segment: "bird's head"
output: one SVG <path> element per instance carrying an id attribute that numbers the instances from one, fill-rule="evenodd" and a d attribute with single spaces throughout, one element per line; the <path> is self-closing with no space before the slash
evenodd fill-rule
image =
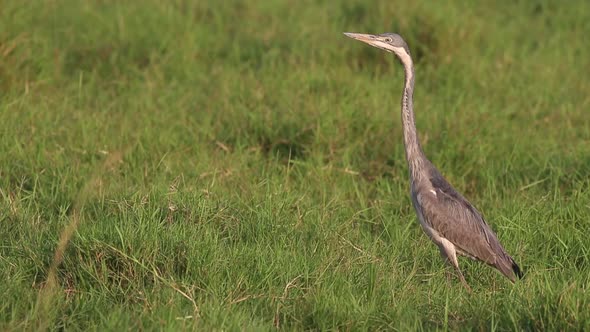
<path id="1" fill-rule="evenodd" d="M 370 45 L 392 53 L 396 54 L 404 64 L 407 63 L 411 63 L 411 60 L 409 48 L 407 44 L 400 35 L 393 33 L 385 33 L 377 35 L 356 33 L 343 33 L 349 37 L 361 41 Z"/>

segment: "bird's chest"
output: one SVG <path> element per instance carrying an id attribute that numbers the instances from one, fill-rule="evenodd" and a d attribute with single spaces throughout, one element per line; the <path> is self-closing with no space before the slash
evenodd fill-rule
<path id="1" fill-rule="evenodd" d="M 432 195 L 436 197 L 436 191 L 432 188 L 421 188 L 420 193 L 418 192 L 416 187 L 412 186 L 411 189 L 411 193 L 412 203 L 416 212 L 417 217 L 420 224 L 423 230 L 428 236 L 431 240 L 437 244 L 441 244 L 444 240 L 444 239 L 433 227 L 431 223 L 424 214 L 424 208 L 420 202 L 420 195 Z"/>

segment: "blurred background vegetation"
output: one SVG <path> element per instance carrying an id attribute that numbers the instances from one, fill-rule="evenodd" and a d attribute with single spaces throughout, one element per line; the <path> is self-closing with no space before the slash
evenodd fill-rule
<path id="1" fill-rule="evenodd" d="M 590 325 L 589 217 L 590 121 L 587 112 L 590 101 L 590 49 L 585 37 L 590 33 L 590 2 L 500 1 L 491 3 L 408 1 L 85 1 L 57 0 L 53 1 L 3 1 L 0 16 L 0 259 L 1 325 L 2 329 L 295 329 L 427 329 L 438 328 L 582 330 Z M 416 64 L 415 104 L 418 130 L 426 153 L 444 175 L 485 214 L 505 245 L 527 272 L 526 279 L 514 286 L 483 265 L 461 261 L 475 294 L 466 294 L 455 280 L 447 281 L 437 250 L 421 232 L 410 204 L 399 113 L 403 70 L 391 55 L 343 37 L 343 31 L 373 33 L 398 32 L 407 40 Z M 54 258 L 60 234 L 68 245 L 62 260 Z M 69 224 L 75 232 L 71 238 L 63 235 Z M 48 282 L 54 269 L 57 285 Z"/>

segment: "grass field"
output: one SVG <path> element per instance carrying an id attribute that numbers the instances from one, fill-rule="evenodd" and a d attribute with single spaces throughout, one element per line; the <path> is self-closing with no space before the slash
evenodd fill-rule
<path id="1" fill-rule="evenodd" d="M 456 329 L 493 330 L 590 330 L 590 46 L 590 1 L 507 1 L 478 5 L 463 1 L 452 2 L 278 1 L 12 1 L 1 2 L 0 22 L 0 330 L 405 330 Z M 404 71 L 392 55 L 344 37 L 341 32 L 400 32 L 408 41 L 416 62 L 415 116 L 425 152 L 449 181 L 478 207 L 527 275 L 514 286 L 496 271 L 478 262 L 459 260 L 473 293 L 467 293 L 456 278 L 449 281 L 437 249 L 421 231 L 410 203 L 399 110 Z"/>

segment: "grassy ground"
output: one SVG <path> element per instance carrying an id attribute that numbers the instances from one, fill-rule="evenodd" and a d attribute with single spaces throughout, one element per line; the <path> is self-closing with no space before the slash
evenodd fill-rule
<path id="1" fill-rule="evenodd" d="M 275 330 L 347 330 L 459 328 L 509 330 L 581 330 L 590 328 L 590 179 L 590 93 L 589 2 L 504 1 L 476 6 L 463 1 L 366 4 L 362 1 L 234 1 L 55 1 L 4 1 L 0 13 L 0 265 L 0 330 L 107 330 Z M 424 150 L 444 175 L 482 211 L 506 247 L 527 273 L 515 286 L 483 264 L 461 260 L 461 266 L 475 292 L 468 295 L 457 280 L 448 281 L 438 251 L 420 230 L 409 200 L 399 112 L 403 69 L 389 54 L 343 37 L 342 32 L 400 32 L 407 40 L 417 61 L 416 116 Z"/>

